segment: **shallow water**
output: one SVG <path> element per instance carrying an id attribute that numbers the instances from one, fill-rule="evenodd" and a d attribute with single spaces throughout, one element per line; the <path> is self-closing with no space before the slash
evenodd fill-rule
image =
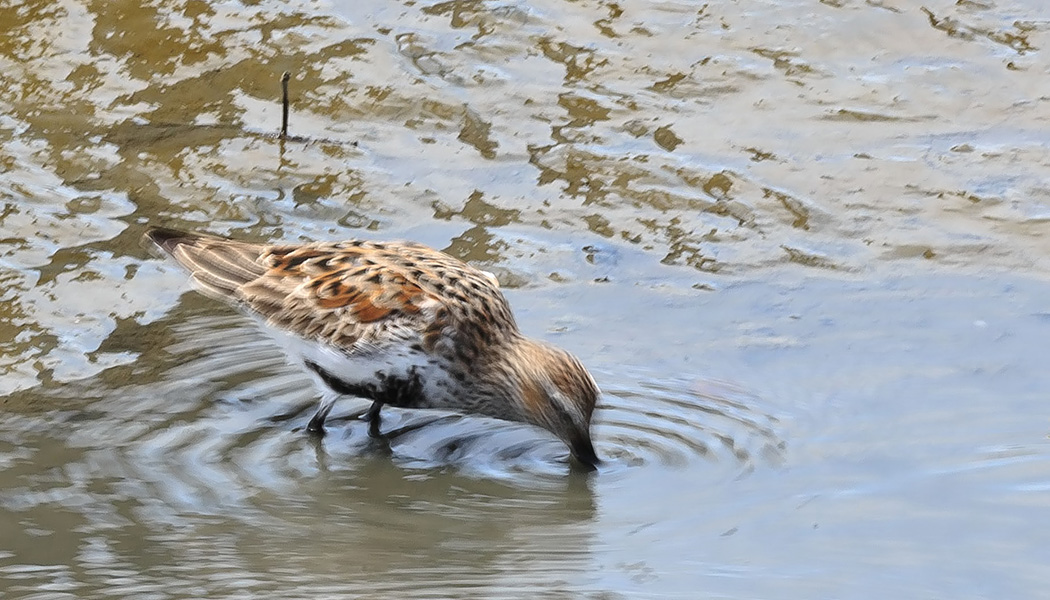
<path id="1" fill-rule="evenodd" d="M 1050 421 L 1046 419 L 1050 186 L 1045 80 L 1049 22 L 1039 2 L 780 1 L 739 3 L 605 2 L 90 3 L 70 1 L 0 4 L 0 283 L 0 595 L 7 597 L 388 597 L 697 598 L 1038 597 L 1045 591 L 1050 493 Z M 524 331 L 570 349 L 590 367 L 604 392 L 593 432 L 604 465 L 596 475 L 570 472 L 562 444 L 533 428 L 440 412 L 384 411 L 388 444 L 368 439 L 354 399 L 339 402 L 328 436 L 319 442 L 303 432 L 318 395 L 248 318 L 191 291 L 183 273 L 143 249 L 139 236 L 156 223 L 273 242 L 361 237 L 415 239 L 471 261 L 499 276 Z M 279 75 L 292 71 L 292 140 L 279 141 Z"/>

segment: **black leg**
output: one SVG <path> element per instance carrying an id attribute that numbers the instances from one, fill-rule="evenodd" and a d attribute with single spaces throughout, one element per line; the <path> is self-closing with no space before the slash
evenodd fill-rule
<path id="1" fill-rule="evenodd" d="M 381 419 L 380 412 L 384 403 L 375 400 L 366 414 L 366 417 L 369 422 L 369 428 L 368 433 L 370 437 L 376 438 L 381 437 L 380 427 L 381 423 Z"/>
<path id="2" fill-rule="evenodd" d="M 323 436 L 325 432 L 324 427 L 325 416 L 323 416 L 320 411 L 314 415 L 308 424 L 307 429 L 308 432 L 315 434 L 319 436 Z"/>
<path id="3" fill-rule="evenodd" d="M 338 396 L 334 394 L 323 398 L 321 405 L 308 424 L 307 431 L 322 436 L 324 435 L 324 424 L 328 415 L 332 409 Z"/>

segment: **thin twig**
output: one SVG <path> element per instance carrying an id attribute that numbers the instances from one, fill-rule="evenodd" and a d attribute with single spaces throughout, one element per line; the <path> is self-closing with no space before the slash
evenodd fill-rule
<path id="1" fill-rule="evenodd" d="M 288 134 L 289 104 L 288 84 L 290 79 L 290 73 L 285 71 L 281 77 L 282 91 L 282 123 L 280 136 L 281 140 L 287 138 Z"/>

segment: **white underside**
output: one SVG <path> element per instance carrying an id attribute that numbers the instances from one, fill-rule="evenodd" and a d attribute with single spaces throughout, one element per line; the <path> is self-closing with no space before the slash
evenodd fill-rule
<path id="1" fill-rule="evenodd" d="M 448 394 L 452 383 L 446 371 L 430 363 L 425 355 L 412 351 L 404 344 L 392 343 L 386 347 L 363 345 L 348 352 L 329 345 L 308 340 L 286 331 L 269 326 L 262 319 L 256 318 L 263 330 L 274 339 L 283 350 L 291 364 L 303 369 L 307 360 L 341 380 L 351 384 L 375 382 L 379 373 L 392 377 L 408 378 L 413 368 L 423 384 L 423 391 L 429 405 L 440 405 L 440 399 Z M 318 375 L 311 370 L 307 370 L 326 397 L 334 394 Z"/>

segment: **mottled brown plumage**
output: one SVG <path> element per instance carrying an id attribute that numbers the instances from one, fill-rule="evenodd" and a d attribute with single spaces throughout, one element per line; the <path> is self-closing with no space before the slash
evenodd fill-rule
<path id="1" fill-rule="evenodd" d="M 264 245 L 158 228 L 145 235 L 189 271 L 205 293 L 240 306 L 286 336 L 291 357 L 304 365 L 328 388 L 339 394 L 354 394 L 374 401 L 370 414 L 377 419 L 382 404 L 414 408 L 442 408 L 540 425 L 563 439 L 579 462 L 592 467 L 598 462 L 588 432 L 599 388 L 577 358 L 564 351 L 521 335 L 495 277 L 443 253 L 412 242 L 375 242 L 358 240 L 290 245 Z M 335 399 L 327 398 L 310 423 L 310 430 L 320 431 Z"/>

